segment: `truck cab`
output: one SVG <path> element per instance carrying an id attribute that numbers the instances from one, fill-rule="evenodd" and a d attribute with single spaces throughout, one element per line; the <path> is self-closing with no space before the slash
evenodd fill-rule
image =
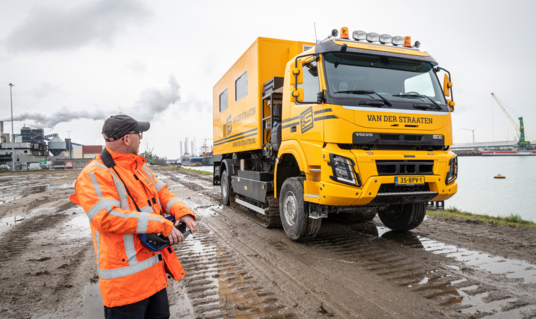
<path id="1" fill-rule="evenodd" d="M 425 217 L 427 201 L 443 201 L 453 196 L 457 190 L 457 157 L 449 150 L 452 143 L 451 113 L 454 109 L 450 73 L 444 69 L 427 53 L 419 50 L 420 43 L 412 44 L 410 37 L 398 37 L 355 31 L 350 39 L 347 28 L 342 28 L 340 37 L 335 29 L 331 36 L 287 60 L 284 72 L 263 83 L 257 122 L 260 132 L 258 150 L 236 151 L 215 158 L 215 183 L 222 185 L 222 197 L 224 202 L 234 194 L 235 201 L 253 211 L 268 216 L 275 213 L 267 209 L 270 203 L 277 209 L 281 224 L 291 239 L 300 240 L 314 237 L 320 228 L 321 220 L 329 216 L 345 220 L 369 220 L 378 214 L 385 226 L 395 231 L 408 231 L 418 226 Z M 257 196 L 243 190 L 250 179 L 254 182 L 248 187 L 268 190 Z M 264 174 L 263 180 L 248 171 Z M 439 73 L 444 73 L 443 85 L 439 79 Z M 224 169 L 228 176 L 222 177 Z M 216 145 L 214 154 L 218 154 Z"/>

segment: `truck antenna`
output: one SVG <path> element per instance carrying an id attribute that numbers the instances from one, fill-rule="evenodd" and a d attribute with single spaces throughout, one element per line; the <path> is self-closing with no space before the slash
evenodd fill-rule
<path id="1" fill-rule="evenodd" d="M 315 37 L 315 43 L 318 43 L 316 29 L 316 23 L 314 22 Z"/>

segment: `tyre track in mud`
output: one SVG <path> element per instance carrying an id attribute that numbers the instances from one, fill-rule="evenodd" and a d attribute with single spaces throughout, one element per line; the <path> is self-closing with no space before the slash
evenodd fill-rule
<path id="1" fill-rule="evenodd" d="M 177 253 L 187 274 L 185 287 L 195 312 L 195 318 L 211 319 L 220 318 L 295 318 L 292 305 L 287 302 L 282 302 L 263 280 L 254 274 L 231 250 L 212 234 L 209 228 L 200 223 L 194 238 L 181 244 L 181 248 Z"/>
<path id="2" fill-rule="evenodd" d="M 11 229 L 0 235 L 0 268 L 3 263 L 17 257 L 18 254 L 26 249 L 31 242 L 32 241 L 25 239 L 28 235 L 52 228 L 69 218 L 69 215 L 62 212 L 68 209 L 77 206 L 71 202 L 67 202 L 57 208 L 55 213 L 51 214 L 45 214 L 26 219 Z"/>
<path id="3" fill-rule="evenodd" d="M 352 266 L 357 271 L 365 270 L 389 284 L 399 286 L 412 294 L 434 302 L 438 309 L 453 311 L 463 318 L 531 318 L 536 316 L 536 287 L 534 283 L 522 280 L 535 275 L 536 269 L 529 264 L 524 270 L 527 274 L 518 279 L 509 277 L 508 274 L 489 272 L 482 265 L 490 267 L 512 264 L 516 266 L 516 261 L 499 260 L 494 256 L 443 243 L 419 234 L 418 230 L 401 234 L 389 232 L 375 219 L 374 223 L 363 223 L 345 224 L 328 221 L 324 223 L 318 236 L 305 244 L 307 247 L 334 255 L 333 260 Z M 187 181 L 169 174 L 169 178 L 212 199 L 216 205 L 220 203 L 220 195 L 214 190 L 208 190 L 197 183 Z M 243 213 L 233 205 L 231 209 Z M 250 220 L 255 216 L 248 216 Z"/>
<path id="4" fill-rule="evenodd" d="M 534 288 L 527 292 L 526 286 L 519 286 L 517 281 L 511 281 L 495 277 L 491 278 L 471 268 L 461 268 L 446 260 L 444 256 L 458 252 L 459 250 L 422 236 L 416 236 L 411 233 L 399 234 L 390 231 L 385 238 L 378 238 L 375 224 L 369 223 L 368 232 L 365 225 L 356 224 L 354 228 L 339 224 L 335 232 L 322 232 L 306 244 L 311 247 L 323 249 L 338 254 L 343 261 L 357 264 L 387 281 L 406 288 L 411 292 L 436 302 L 439 306 L 451 308 L 469 318 L 496 317 L 500 318 L 529 317 L 536 315 L 536 302 L 534 298 Z M 467 258 L 473 253 L 467 252 Z M 416 260 L 426 260 L 416 263 Z M 400 248 L 392 244 L 399 244 Z"/>

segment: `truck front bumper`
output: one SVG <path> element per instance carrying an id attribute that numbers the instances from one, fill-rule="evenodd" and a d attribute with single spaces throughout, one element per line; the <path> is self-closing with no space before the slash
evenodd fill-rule
<path id="1" fill-rule="evenodd" d="M 399 186 L 399 191 L 380 192 L 380 186 L 383 184 L 394 184 L 394 176 L 374 176 L 368 179 L 366 183 L 359 188 L 328 181 L 312 182 L 305 181 L 305 201 L 311 202 L 323 205 L 348 206 L 361 205 L 379 206 L 397 203 L 408 203 L 428 201 L 441 201 L 446 200 L 453 196 L 457 191 L 458 185 L 457 180 L 450 184 L 446 185 L 443 177 L 435 175 L 425 176 L 425 182 L 428 186 L 429 190 L 416 190 L 411 186 Z"/>

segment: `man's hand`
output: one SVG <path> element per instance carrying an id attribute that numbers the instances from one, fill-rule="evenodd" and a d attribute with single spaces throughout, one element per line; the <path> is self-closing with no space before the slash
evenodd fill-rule
<path id="1" fill-rule="evenodd" d="M 174 245 L 180 242 L 184 241 L 184 237 L 180 231 L 177 228 L 173 227 L 168 237 L 170 242 L 170 245 Z"/>
<path id="2" fill-rule="evenodd" d="M 191 215 L 186 215 L 184 216 L 175 222 L 175 225 L 178 226 L 180 222 L 184 222 L 188 227 L 191 231 L 192 234 L 194 234 L 196 230 L 196 222 Z"/>

